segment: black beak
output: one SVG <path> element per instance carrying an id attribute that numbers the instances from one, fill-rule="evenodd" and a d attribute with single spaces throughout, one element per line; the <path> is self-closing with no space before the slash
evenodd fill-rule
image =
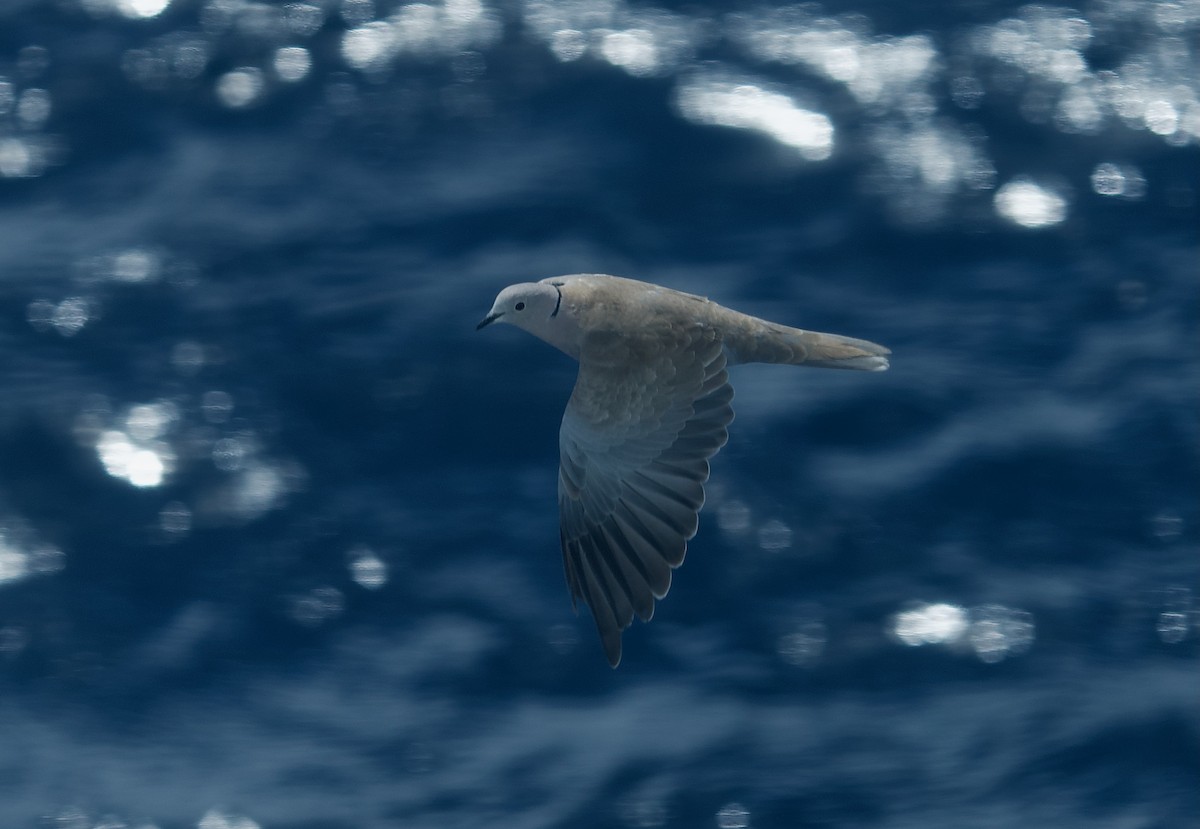
<path id="1" fill-rule="evenodd" d="M 476 327 L 477 331 L 492 323 L 501 316 L 500 312 L 490 314 L 478 323 Z"/>

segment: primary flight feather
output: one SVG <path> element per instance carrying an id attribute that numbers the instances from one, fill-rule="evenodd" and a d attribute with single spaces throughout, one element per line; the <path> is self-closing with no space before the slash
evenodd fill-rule
<path id="1" fill-rule="evenodd" d="M 496 321 L 516 325 L 580 361 L 578 378 L 561 423 L 558 493 L 563 563 L 573 606 L 581 598 L 591 610 L 609 663 L 615 668 L 621 658 L 621 634 L 635 616 L 646 622 L 670 587 L 672 569 L 682 564 L 688 541 L 695 535 L 711 458 L 725 443 L 733 414 L 727 366 L 750 361 L 879 371 L 887 369 L 889 350 L 869 341 L 787 327 L 734 311 L 702 297 L 616 276 L 581 274 L 513 285 L 502 290 L 478 329 Z"/>

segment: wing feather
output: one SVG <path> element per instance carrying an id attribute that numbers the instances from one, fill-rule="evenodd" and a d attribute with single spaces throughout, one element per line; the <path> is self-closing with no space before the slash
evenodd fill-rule
<path id="1" fill-rule="evenodd" d="M 614 519 L 612 515 L 600 528 L 602 541 L 598 546 L 601 550 L 610 549 L 610 558 L 615 559 L 623 574 L 625 581 L 629 588 L 629 595 L 635 614 L 643 621 L 648 621 L 653 614 L 654 584 L 655 577 L 642 559 L 642 553 L 632 547 L 617 527 Z M 662 569 L 665 573 L 668 583 L 670 568 L 664 561 Z"/>
<path id="2" fill-rule="evenodd" d="M 573 603 L 580 598 L 589 606 L 611 665 L 618 664 L 621 653 L 621 633 L 636 617 L 647 621 L 653 614 L 655 600 L 667 595 L 673 569 L 683 562 L 688 540 L 695 535 L 711 458 L 727 441 L 727 427 L 733 416 L 724 349 L 716 331 L 696 321 L 687 325 L 664 326 L 636 337 L 614 337 L 609 331 L 584 340 L 577 383 L 563 420 L 560 439 L 559 497 L 564 568 Z"/>
<path id="3" fill-rule="evenodd" d="M 602 645 L 611 664 L 619 662 L 621 646 L 620 634 L 623 627 L 617 622 L 609 599 L 604 593 L 602 584 L 595 570 L 596 563 L 585 555 L 581 560 L 584 568 L 581 584 L 585 591 L 583 597 L 591 610 L 601 637 Z"/>
<path id="4" fill-rule="evenodd" d="M 653 608 L 653 599 L 665 597 L 671 582 L 671 566 L 654 542 L 628 521 L 622 509 L 618 508 L 610 517 L 607 526 L 610 535 L 620 544 L 623 551 L 646 574 L 646 581 L 651 590 L 650 604 Z"/>

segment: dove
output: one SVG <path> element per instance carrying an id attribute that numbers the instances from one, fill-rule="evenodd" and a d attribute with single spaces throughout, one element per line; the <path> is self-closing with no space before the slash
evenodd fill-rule
<path id="1" fill-rule="evenodd" d="M 671 585 L 672 571 L 683 563 L 689 540 L 696 534 L 712 457 L 727 443 L 727 428 L 734 417 L 728 366 L 752 362 L 877 371 L 887 370 L 889 349 L 865 340 L 797 329 L 744 314 L 698 296 L 636 280 L 601 274 L 577 274 L 512 285 L 503 289 L 476 330 L 494 323 L 510 323 L 578 360 L 578 376 L 560 425 L 558 490 L 561 553 L 573 609 L 582 600 L 591 611 L 608 663 L 615 669 L 621 660 L 623 632 L 635 618 L 648 622 Z"/>

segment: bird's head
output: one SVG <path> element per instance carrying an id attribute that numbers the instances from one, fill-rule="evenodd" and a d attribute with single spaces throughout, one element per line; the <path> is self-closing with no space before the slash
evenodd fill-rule
<path id="1" fill-rule="evenodd" d="M 490 311 L 477 326 L 477 330 L 495 322 L 509 323 L 536 334 L 539 328 L 559 313 L 561 302 L 561 293 L 558 287 L 541 283 L 522 283 L 506 287 L 499 293 Z"/>
<path id="2" fill-rule="evenodd" d="M 506 287 L 498 294 L 490 311 L 477 325 L 477 331 L 496 321 L 511 324 L 534 335 L 573 356 L 578 357 L 578 325 L 563 301 L 563 285 L 548 281 L 536 283 L 521 283 Z"/>

